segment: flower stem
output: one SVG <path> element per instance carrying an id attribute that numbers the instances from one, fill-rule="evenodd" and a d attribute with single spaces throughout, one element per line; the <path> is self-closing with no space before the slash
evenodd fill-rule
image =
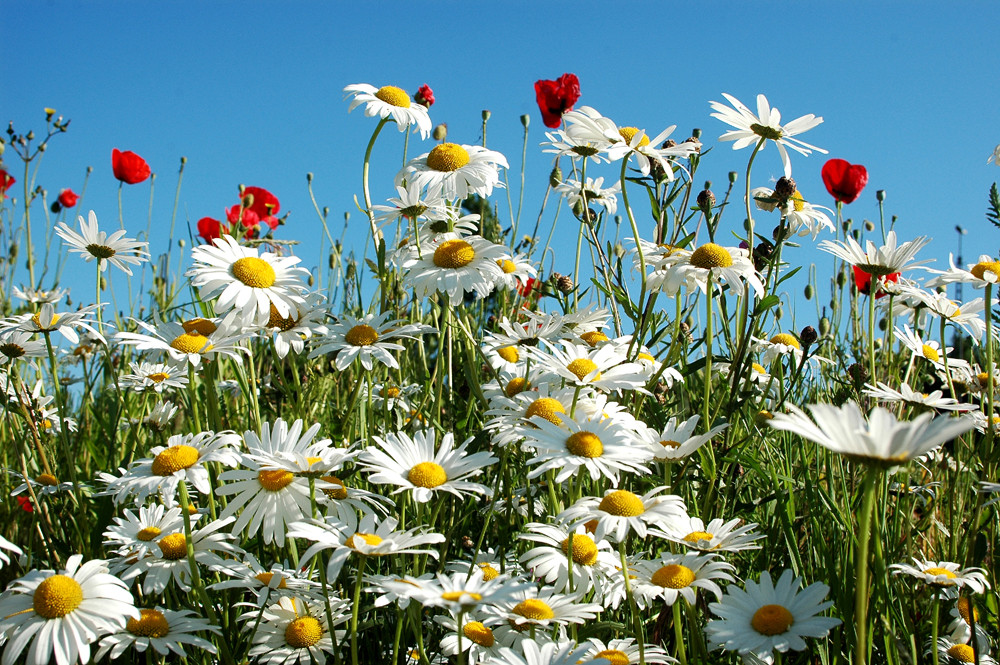
<path id="1" fill-rule="evenodd" d="M 628 598 L 633 620 L 633 636 L 639 647 L 640 665 L 645 665 L 644 646 L 644 639 L 639 612 L 635 599 L 632 593 L 624 541 L 619 541 L 619 551 L 624 579 L 626 594 Z"/>
<path id="2" fill-rule="evenodd" d="M 876 488 L 876 482 L 880 475 L 880 469 L 873 465 L 866 470 L 862 483 L 862 505 L 859 517 L 858 546 L 855 555 L 855 650 L 854 665 L 866 665 L 868 650 L 868 621 L 867 617 L 869 600 L 868 587 L 869 570 L 868 563 L 869 544 L 871 535 L 872 518 Z"/>
<path id="3" fill-rule="evenodd" d="M 350 629 L 352 665 L 358 665 L 357 631 L 361 591 L 362 589 L 363 573 L 367 557 L 361 556 L 357 572 L 352 607 L 352 613 Z"/>

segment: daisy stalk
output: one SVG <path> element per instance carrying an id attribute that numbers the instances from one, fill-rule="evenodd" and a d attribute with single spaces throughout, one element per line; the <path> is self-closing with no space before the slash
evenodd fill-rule
<path id="1" fill-rule="evenodd" d="M 854 665 L 865 665 L 869 651 L 868 640 L 869 570 L 868 561 L 874 503 L 877 487 L 877 482 L 881 477 L 881 469 L 875 464 L 869 464 L 866 470 L 861 484 L 862 500 L 861 512 L 859 516 L 858 544 L 855 556 L 855 646 Z"/>
<path id="2" fill-rule="evenodd" d="M 646 265 L 642 248 L 640 241 L 640 236 L 634 216 L 628 198 L 626 184 L 626 168 L 629 160 L 627 158 L 622 160 L 622 166 L 620 174 L 620 181 L 624 207 L 631 227 L 640 265 L 640 295 L 637 301 L 640 307 L 644 301 L 647 287 Z M 631 352 L 632 344 L 639 343 L 641 349 L 641 341 L 639 338 L 642 334 L 642 330 L 638 329 L 634 335 L 629 347 L 629 352 Z M 620 326 L 616 326 L 618 335 L 622 334 Z"/>
<path id="3" fill-rule="evenodd" d="M 639 647 L 640 665 L 645 665 L 645 651 L 644 647 L 645 643 L 639 610 L 634 595 L 632 594 L 628 563 L 625 548 L 625 539 L 619 539 L 618 544 L 626 595 L 628 599 L 633 621 L 633 635 L 635 640 Z M 567 550 L 570 552 L 569 559 L 572 560 L 572 550 Z"/>
<path id="4" fill-rule="evenodd" d="M 370 159 L 375 142 L 382 129 L 392 118 L 388 116 L 382 118 L 377 125 L 367 146 L 364 158 L 362 180 L 365 211 L 370 223 L 373 241 L 375 246 L 378 262 L 378 276 L 381 284 L 385 273 L 385 246 L 383 238 L 374 221 L 369 184 Z M 386 289 L 380 289 L 381 295 L 380 312 L 384 312 L 386 308 Z"/>

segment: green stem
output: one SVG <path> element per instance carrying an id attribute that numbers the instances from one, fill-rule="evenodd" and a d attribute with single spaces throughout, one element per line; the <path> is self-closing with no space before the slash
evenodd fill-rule
<path id="1" fill-rule="evenodd" d="M 624 540 L 618 543 L 623 576 L 625 585 L 626 595 L 628 598 L 633 620 L 633 636 L 639 647 L 640 661 L 640 665 L 645 665 L 644 644 L 644 636 L 642 630 L 641 620 L 636 601 L 632 593 Z"/>
<path id="2" fill-rule="evenodd" d="M 855 648 L 854 665 L 866 665 L 868 650 L 868 610 L 869 598 L 868 587 L 869 571 L 868 560 L 874 502 L 876 491 L 876 482 L 882 470 L 872 464 L 866 471 L 862 483 L 862 505 L 859 517 L 858 546 L 855 556 Z"/>
<path id="3" fill-rule="evenodd" d="M 358 566 L 353 599 L 351 623 L 350 627 L 351 645 L 352 665 L 358 665 L 359 662 L 358 657 L 357 632 L 359 613 L 360 600 L 363 580 L 363 572 L 367 558 L 362 555 Z"/>
<path id="4" fill-rule="evenodd" d="M 672 607 L 675 638 L 675 646 L 677 658 L 681 665 L 687 665 L 685 645 L 683 635 L 683 629 L 681 613 L 681 598 L 677 597 Z"/>

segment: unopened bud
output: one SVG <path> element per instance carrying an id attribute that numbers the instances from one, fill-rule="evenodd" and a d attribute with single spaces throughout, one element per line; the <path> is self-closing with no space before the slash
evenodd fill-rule
<path id="1" fill-rule="evenodd" d="M 875 227 L 874 223 L 873 222 L 869 220 L 865 220 L 864 223 L 865 231 L 870 232 L 874 231 Z"/>
<path id="2" fill-rule="evenodd" d="M 825 337 L 830 333 L 831 327 L 831 323 L 828 317 L 825 316 L 820 319 L 819 325 L 819 329 L 820 335 Z"/>
<path id="3" fill-rule="evenodd" d="M 47 150 L 47 146 L 44 142 L 38 146 L 38 151 L 40 152 L 44 152 Z"/>
<path id="4" fill-rule="evenodd" d="M 625 250 L 624 246 L 620 243 L 616 243 L 613 248 L 615 254 L 619 259 L 625 255 Z"/>
<path id="5" fill-rule="evenodd" d="M 447 136 L 447 125 L 443 123 L 435 126 L 432 132 L 432 136 L 435 140 L 440 141 L 444 141 Z"/>
<path id="6" fill-rule="evenodd" d="M 877 190 L 876 195 L 877 201 L 880 202 L 884 202 L 886 199 L 886 191 L 884 190 Z"/>
<path id="7" fill-rule="evenodd" d="M 55 201 L 51 204 L 50 208 L 52 212 L 58 214 L 62 209 L 62 207 L 58 200 L 56 201 Z"/>
<path id="8" fill-rule="evenodd" d="M 559 291 L 563 293 L 568 293 L 572 292 L 575 286 L 573 279 L 567 275 L 559 275 L 556 282 L 556 285 Z"/>
<path id="9" fill-rule="evenodd" d="M 482 114 L 482 120 L 485 122 L 489 120 L 491 116 L 491 112 L 488 110 L 483 109 Z"/>
<path id="10" fill-rule="evenodd" d="M 333 252 L 331 252 L 328 257 L 328 265 L 329 269 L 333 269 L 335 265 L 335 256 Z"/>
<path id="11" fill-rule="evenodd" d="M 530 123 L 530 115 L 526 114 L 520 116 L 521 123 L 524 127 L 526 129 L 529 127 Z"/>
<path id="12" fill-rule="evenodd" d="M 730 184 L 733 184 L 737 182 L 738 177 L 738 173 L 735 171 L 730 171 L 728 175 L 728 177 Z"/>
<path id="13" fill-rule="evenodd" d="M 796 183 L 794 179 L 783 175 L 775 184 L 774 193 L 776 197 L 782 200 L 786 200 L 794 194 L 797 188 Z"/>
<path id="14" fill-rule="evenodd" d="M 819 336 L 815 328 L 811 326 L 807 326 L 800 331 L 799 337 L 803 346 L 807 347 L 816 342 Z"/>
<path id="15" fill-rule="evenodd" d="M 699 128 L 694 128 L 692 131 L 692 136 L 699 141 L 702 134 L 702 130 Z"/>
<path id="16" fill-rule="evenodd" d="M 26 135 L 26 139 L 29 141 L 33 140 L 35 137 L 33 130 L 29 130 L 28 134 Z"/>
<path id="17" fill-rule="evenodd" d="M 846 272 L 842 271 L 838 273 L 836 280 L 837 285 L 842 288 L 846 285 Z"/>
<path id="18" fill-rule="evenodd" d="M 183 249 L 186 245 L 186 241 L 184 238 L 180 238 L 179 240 L 178 238 L 178 246 Z"/>
<path id="19" fill-rule="evenodd" d="M 311 274 L 310 274 L 307 279 L 307 283 L 309 287 L 313 287 L 315 283 L 315 279 L 313 275 Z"/>
<path id="20" fill-rule="evenodd" d="M 187 163 L 188 159 L 186 156 L 182 156 L 180 159 L 182 165 L 184 165 Z"/>
<path id="21" fill-rule="evenodd" d="M 706 216 L 709 215 L 716 202 L 716 198 L 713 192 L 707 188 L 698 193 L 696 201 L 697 205 Z"/>
<path id="22" fill-rule="evenodd" d="M 811 284 L 807 284 L 804 290 L 804 295 L 807 300 L 811 300 L 814 294 L 814 289 Z"/>
<path id="23" fill-rule="evenodd" d="M 553 167 L 551 173 L 550 171 L 549 182 L 550 186 L 554 188 L 562 182 L 563 174 L 559 166 L 557 165 Z"/>
<path id="24" fill-rule="evenodd" d="M 16 259 L 18 252 L 18 246 L 16 243 L 12 243 L 9 248 L 8 255 L 9 253 L 9 258 L 12 262 Z"/>
<path id="25" fill-rule="evenodd" d="M 107 280 L 105 276 L 101 276 L 100 279 L 100 290 L 103 291 L 107 289 Z"/>
<path id="26" fill-rule="evenodd" d="M 868 380 L 868 373 L 863 364 L 859 363 L 853 363 L 848 369 L 848 373 L 857 388 L 860 390 Z"/>
<path id="27" fill-rule="evenodd" d="M 775 319 L 780 321 L 783 317 L 783 308 L 780 306 L 776 308 L 775 313 Z"/>
<path id="28" fill-rule="evenodd" d="M 312 183 L 314 176 L 315 175 L 311 172 L 307 172 L 306 176 L 307 180 L 307 183 Z"/>
<path id="29" fill-rule="evenodd" d="M 850 231 L 853 221 L 852 219 L 847 219 L 842 222 L 842 230 L 846 233 Z"/>

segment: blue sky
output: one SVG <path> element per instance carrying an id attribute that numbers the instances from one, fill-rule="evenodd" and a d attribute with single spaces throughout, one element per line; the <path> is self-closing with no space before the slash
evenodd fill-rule
<path id="1" fill-rule="evenodd" d="M 534 99 L 533 81 L 574 71 L 581 81 L 582 100 L 623 125 L 644 127 L 653 134 L 674 123 L 679 140 L 700 126 L 707 149 L 727 127 L 709 116 L 709 103 L 728 91 L 752 106 L 756 93 L 764 92 L 787 120 L 812 112 L 826 121 L 802 138 L 869 170 L 870 185 L 845 214 L 877 220 L 876 189 L 888 191 L 887 213 L 897 215 L 901 240 L 925 233 L 938 241 L 923 251 L 941 267 L 955 248 L 955 224 L 969 228 L 965 259 L 996 252 L 1000 232 L 985 222 L 986 193 L 1000 169 L 985 162 L 1000 139 L 999 53 L 994 35 L 1000 12 L 995 3 L 880 3 L 706 2 L 690 3 L 224 2 L 117 3 L 7 1 L 0 50 L 0 78 L 5 90 L 0 108 L 19 132 L 43 130 L 43 107 L 52 107 L 72 121 L 68 134 L 54 138 L 37 178 L 52 200 L 64 186 L 80 191 L 86 166 L 94 166 L 83 209 L 94 208 L 106 229 L 115 229 L 117 185 L 110 170 L 111 149 L 133 150 L 147 159 L 157 174 L 153 212 L 152 252 L 164 251 L 180 156 L 187 158 L 177 226 L 204 216 L 222 217 L 241 183 L 269 188 L 292 216 L 277 236 L 304 242 L 298 251 L 308 267 L 321 263 L 314 247 L 321 231 L 306 190 L 306 172 L 315 173 L 314 193 L 336 223 L 351 209 L 350 246 L 363 246 L 365 223 L 351 199 L 361 196 L 361 163 L 375 122 L 357 110 L 349 115 L 341 90 L 350 83 L 394 84 L 412 92 L 427 82 L 438 97 L 430 118 L 449 125 L 449 140 L 473 144 L 480 139 L 480 110 L 490 109 L 489 146 L 508 155 L 516 182 L 521 150 L 520 114 L 531 114 L 524 216 L 535 219 L 551 162 L 538 146 L 544 130 Z M 392 194 L 391 179 L 401 162 L 402 137 L 386 130 L 373 155 L 372 192 L 375 203 Z M 697 180 L 712 179 L 721 193 L 729 170 L 743 171 L 750 151 L 734 152 L 724 143 L 705 160 Z M 815 204 L 831 205 L 819 175 L 825 156 L 793 157 L 794 174 L 804 195 Z M 146 182 L 124 191 L 126 226 L 133 235 L 146 227 L 149 187 Z M 777 153 L 771 146 L 757 162 L 752 185 L 764 186 L 782 173 Z M 830 265 L 807 238 L 790 260 Z M 77 282 L 90 301 L 93 276 L 87 265 Z M 10 150 L 3 161 L 20 181 L 22 168 Z M 559 218 L 568 239 L 574 230 L 566 213 Z M 722 223 L 735 230 L 742 218 L 732 213 Z M 616 178 L 616 165 L 589 174 Z M 429 150 L 413 137 L 410 156 Z M 555 269 L 570 272 L 570 258 L 560 259 Z M 505 211 L 506 196 L 495 197 Z"/>

